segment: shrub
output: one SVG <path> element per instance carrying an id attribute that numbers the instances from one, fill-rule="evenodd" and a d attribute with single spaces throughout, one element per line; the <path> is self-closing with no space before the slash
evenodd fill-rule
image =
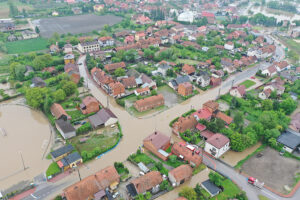
<path id="1" fill-rule="evenodd" d="M 125 107 L 125 100 L 121 99 L 116 99 L 116 103 L 123 107 Z"/>
<path id="2" fill-rule="evenodd" d="M 52 162 L 48 168 L 46 172 L 46 175 L 47 177 L 55 175 L 61 172 L 61 170 L 56 162 Z"/>
<path id="3" fill-rule="evenodd" d="M 76 132 L 78 134 L 82 134 L 87 132 L 93 129 L 92 128 L 92 127 L 90 123 L 88 122 L 86 123 L 77 129 Z"/>

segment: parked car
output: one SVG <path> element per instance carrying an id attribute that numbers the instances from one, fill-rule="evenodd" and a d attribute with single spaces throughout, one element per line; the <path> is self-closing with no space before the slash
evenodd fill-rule
<path id="1" fill-rule="evenodd" d="M 117 193 L 114 193 L 112 197 L 115 199 L 116 198 L 120 196 L 119 192 L 115 192 Z"/>
<path id="2" fill-rule="evenodd" d="M 88 122 L 84 121 L 80 124 L 83 125 L 87 123 Z"/>
<path id="3" fill-rule="evenodd" d="M 78 125 L 82 123 L 80 121 L 76 121 L 75 123 L 74 121 L 74 125 Z"/>

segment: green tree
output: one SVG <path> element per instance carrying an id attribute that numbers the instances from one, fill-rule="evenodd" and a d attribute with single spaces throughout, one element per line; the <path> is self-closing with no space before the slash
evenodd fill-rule
<path id="1" fill-rule="evenodd" d="M 52 105 L 54 102 L 50 95 L 47 94 L 44 101 L 43 108 L 43 109 L 45 113 L 49 113 L 50 111 L 50 109 Z"/>
<path id="2" fill-rule="evenodd" d="M 125 69 L 121 68 L 119 68 L 114 71 L 114 75 L 117 77 L 124 76 L 125 74 Z"/>
<path id="3" fill-rule="evenodd" d="M 144 52 L 144 57 L 148 59 L 153 59 L 154 57 L 155 52 L 150 50 L 151 49 L 145 49 Z"/>
<path id="4" fill-rule="evenodd" d="M 174 162 L 175 164 L 177 160 L 177 156 L 176 155 L 173 155 L 169 156 L 169 158 L 170 162 L 174 164 Z"/>
<path id="5" fill-rule="evenodd" d="M 292 113 L 297 107 L 297 102 L 296 102 L 290 97 L 284 100 L 280 103 L 280 108 L 283 109 L 284 112 L 288 115 Z"/>
<path id="6" fill-rule="evenodd" d="M 64 100 L 65 100 L 66 96 L 66 95 L 63 89 L 58 89 L 57 91 L 53 92 L 52 96 L 53 96 L 55 102 L 60 102 Z"/>
<path id="7" fill-rule="evenodd" d="M 74 82 L 70 81 L 62 80 L 60 83 L 61 87 L 64 91 L 67 96 L 69 96 L 75 93 L 77 88 L 76 84 Z"/>
<path id="8" fill-rule="evenodd" d="M 150 192 L 148 192 L 150 191 L 146 192 L 145 196 L 146 200 L 150 200 L 152 196 Z"/>
<path id="9" fill-rule="evenodd" d="M 28 105 L 34 108 L 42 108 L 45 98 L 45 97 L 47 93 L 47 88 L 40 88 L 36 87 L 38 88 L 28 88 L 25 93 L 25 95 L 26 101 Z"/>
<path id="10" fill-rule="evenodd" d="M 236 132 L 235 133 L 231 135 L 230 140 L 231 149 L 235 151 L 241 152 L 242 151 L 246 148 L 246 146 L 245 142 L 244 142 L 241 134 Z"/>
<path id="11" fill-rule="evenodd" d="M 33 61 L 33 68 L 36 70 L 41 70 L 48 66 L 50 66 L 50 65 L 53 61 L 53 59 L 51 55 L 49 54 L 44 54 L 46 55 L 42 55 L 35 57 L 35 59 Z"/>
<path id="12" fill-rule="evenodd" d="M 40 32 L 40 28 L 39 30 L 38 26 L 35 26 L 35 32 L 39 34 Z"/>
<path id="13" fill-rule="evenodd" d="M 215 185 L 220 186 L 221 186 L 222 181 L 223 177 L 217 173 L 213 172 L 210 172 L 209 175 L 210 182 L 211 180 Z"/>
<path id="14" fill-rule="evenodd" d="M 179 193 L 179 196 L 184 197 L 189 200 L 196 200 L 197 198 L 197 194 L 193 188 L 187 187 L 183 187 Z"/>
<path id="15" fill-rule="evenodd" d="M 243 113 L 239 111 L 239 112 L 236 113 L 234 117 L 234 123 L 239 127 L 243 125 L 244 121 L 244 117 Z"/>
<path id="16" fill-rule="evenodd" d="M 267 99 L 263 101 L 262 104 L 262 109 L 266 111 L 274 109 L 273 108 L 273 104 L 272 100 Z"/>
<path id="17" fill-rule="evenodd" d="M 174 69 L 168 69 L 166 73 L 167 76 L 172 77 L 176 77 L 176 73 L 172 70 Z"/>

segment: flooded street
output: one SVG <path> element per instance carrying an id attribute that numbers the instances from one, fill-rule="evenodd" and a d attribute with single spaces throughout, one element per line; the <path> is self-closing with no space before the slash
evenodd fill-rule
<path id="1" fill-rule="evenodd" d="M 47 120 L 41 112 L 38 112 L 24 106 L 16 105 L 12 104 L 15 102 L 10 102 L 9 105 L 0 104 L 0 156 L 1 160 L 0 171 L 0 189 L 8 189 L 11 185 L 19 183 L 21 181 L 32 180 L 33 177 L 45 171 L 49 165 L 51 161 L 43 158 L 44 153 L 47 149 L 50 138 L 50 133 L 49 124 Z M 22 156 L 26 168 L 25 172 L 22 162 Z"/>
<path id="2" fill-rule="evenodd" d="M 292 13 L 288 13 L 284 12 L 282 14 L 280 10 L 276 10 L 265 8 L 256 7 L 252 7 L 251 10 L 252 12 L 253 10 L 254 14 L 260 13 L 264 14 L 264 15 L 269 17 L 273 17 L 277 19 L 277 21 L 288 20 L 292 21 L 295 20 L 300 20 L 300 15 Z M 285 13 L 287 14 L 284 14 Z"/>

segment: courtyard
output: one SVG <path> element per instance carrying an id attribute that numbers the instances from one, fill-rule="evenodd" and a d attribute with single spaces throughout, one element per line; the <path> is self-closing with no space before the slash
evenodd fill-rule
<path id="1" fill-rule="evenodd" d="M 290 188 L 291 190 L 295 183 L 295 179 L 300 172 L 300 162 L 296 160 L 291 158 L 287 158 L 279 155 L 279 152 L 275 150 L 268 147 L 263 152 L 261 157 L 254 155 L 250 159 L 246 161 L 242 167 L 242 171 L 251 176 L 256 178 L 261 181 L 265 183 L 265 185 L 270 187 L 281 193 L 285 193 L 290 192 L 285 189 Z"/>

